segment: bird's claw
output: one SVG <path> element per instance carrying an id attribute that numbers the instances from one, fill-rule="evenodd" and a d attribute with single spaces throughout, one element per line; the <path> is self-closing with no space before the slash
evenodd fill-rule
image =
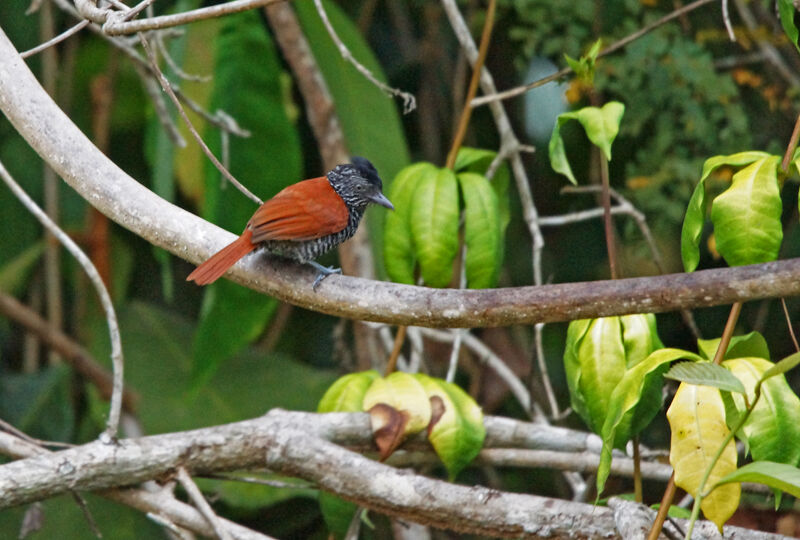
<path id="1" fill-rule="evenodd" d="M 329 267 L 323 266 L 317 263 L 313 262 L 308 262 L 319 271 L 312 285 L 312 290 L 316 291 L 318 287 L 324 279 L 328 276 L 332 274 L 342 274 L 341 268 Z"/>

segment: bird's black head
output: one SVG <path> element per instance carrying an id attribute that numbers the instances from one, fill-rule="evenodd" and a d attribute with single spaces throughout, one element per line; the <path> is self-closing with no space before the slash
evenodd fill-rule
<path id="1" fill-rule="evenodd" d="M 363 157 L 355 156 L 351 158 L 351 163 L 339 165 L 327 175 L 332 186 L 350 207 L 362 209 L 372 202 L 393 210 L 393 204 L 382 194 L 382 182 L 377 171 L 370 161 Z"/>

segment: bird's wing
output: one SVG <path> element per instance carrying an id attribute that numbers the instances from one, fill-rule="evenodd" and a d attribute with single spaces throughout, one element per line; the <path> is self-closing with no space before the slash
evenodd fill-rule
<path id="1" fill-rule="evenodd" d="M 283 240 L 298 241 L 311 240 L 341 231 L 347 226 L 349 213 L 343 200 L 331 187 L 326 177 L 321 177 L 300 182 L 287 187 L 259 208 L 248 223 L 248 227 L 253 231 L 252 242 L 256 243 L 268 240 Z"/>

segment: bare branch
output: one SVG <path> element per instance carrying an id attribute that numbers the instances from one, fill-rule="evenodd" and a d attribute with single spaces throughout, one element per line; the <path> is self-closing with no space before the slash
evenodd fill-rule
<path id="1" fill-rule="evenodd" d="M 54 223 L 50 218 L 27 194 L 14 180 L 0 161 L 0 176 L 13 193 L 40 222 L 75 258 L 89 278 L 96 290 L 105 313 L 110 336 L 113 377 L 113 385 L 110 403 L 110 408 L 104 438 L 105 442 L 110 442 L 115 439 L 118 431 L 122 402 L 123 388 L 123 372 L 124 366 L 120 335 L 116 314 L 109 294 L 95 266 L 71 238 Z"/>
<path id="2" fill-rule="evenodd" d="M 187 493 L 190 499 L 207 520 L 214 530 L 219 540 L 231 540 L 231 537 L 219 516 L 215 513 L 206 499 L 185 468 L 181 466 L 177 470 L 177 480 Z"/>
<path id="3" fill-rule="evenodd" d="M 656 313 L 691 307 L 704 307 L 763 298 L 800 295 L 800 258 L 749 266 L 699 271 L 692 274 L 679 274 L 618 280 L 481 290 L 433 289 L 331 275 L 315 293 L 311 287 L 316 272 L 300 265 L 257 254 L 246 257 L 228 274 L 234 281 L 287 302 L 316 311 L 360 320 L 433 327 L 477 327 L 550 322 L 635 313 Z M 0 109 L 31 146 L 86 200 L 115 221 L 154 244 L 197 264 L 234 239 L 233 235 L 163 200 L 127 175 L 97 149 L 42 89 L 4 34 L 0 35 Z"/>

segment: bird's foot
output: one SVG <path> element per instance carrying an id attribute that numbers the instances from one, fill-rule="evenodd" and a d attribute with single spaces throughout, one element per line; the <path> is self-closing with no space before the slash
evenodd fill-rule
<path id="1" fill-rule="evenodd" d="M 312 285 L 312 289 L 316 291 L 321 282 L 328 276 L 332 274 L 341 274 L 342 272 L 341 268 L 329 267 L 324 266 L 314 261 L 308 261 L 308 264 L 314 267 L 318 272 L 318 273 Z"/>

